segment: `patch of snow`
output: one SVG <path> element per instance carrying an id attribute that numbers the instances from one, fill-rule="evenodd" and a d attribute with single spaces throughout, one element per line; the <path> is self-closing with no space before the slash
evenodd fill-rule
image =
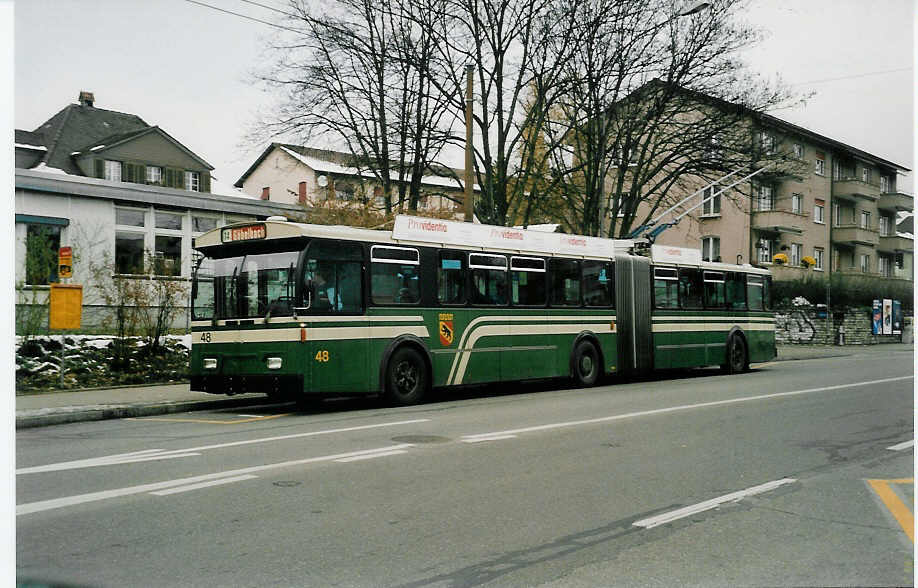
<path id="1" fill-rule="evenodd" d="M 212 176 L 211 179 L 211 194 L 222 196 L 228 196 L 251 199 L 257 199 L 257 198 L 244 192 L 236 187 L 221 181 Z"/>
<path id="2" fill-rule="evenodd" d="M 793 306 L 811 306 L 811 304 L 808 300 L 801 296 L 797 296 L 799 297 L 795 297 L 792 301 Z"/>
<path id="3" fill-rule="evenodd" d="M 58 168 L 51 167 L 42 162 L 37 166 L 30 169 L 30 171 L 35 171 L 49 173 L 61 174 L 66 175 L 71 175 L 66 172 Z"/>
<path id="4" fill-rule="evenodd" d="M 43 146 L 37 146 L 28 144 L 20 143 L 15 143 L 15 148 L 21 148 L 33 150 L 43 151 L 47 151 L 47 148 Z"/>
<path id="5" fill-rule="evenodd" d="M 94 151 L 103 149 L 106 146 L 103 144 L 101 145 L 100 145 L 90 148 L 90 151 Z"/>

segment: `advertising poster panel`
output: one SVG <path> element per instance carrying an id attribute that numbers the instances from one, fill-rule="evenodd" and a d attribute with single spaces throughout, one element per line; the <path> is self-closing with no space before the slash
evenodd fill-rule
<path id="1" fill-rule="evenodd" d="M 893 321 L 892 330 L 892 334 L 896 335 L 900 335 L 902 332 L 903 319 L 901 301 L 897 300 L 893 300 L 892 311 Z"/>
<path id="2" fill-rule="evenodd" d="M 874 299 L 872 306 L 872 318 L 871 322 L 872 326 L 872 334 L 877 335 L 882 333 L 882 312 L 881 301 Z"/>
<path id="3" fill-rule="evenodd" d="M 887 335 L 892 335 L 892 299 L 883 299 L 883 327 L 882 334 Z"/>

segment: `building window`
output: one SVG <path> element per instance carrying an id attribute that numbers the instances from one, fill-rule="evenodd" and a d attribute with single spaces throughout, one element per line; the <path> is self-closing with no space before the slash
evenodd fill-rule
<path id="1" fill-rule="evenodd" d="M 143 227 L 145 226 L 145 210 L 122 208 L 116 208 L 116 225 Z"/>
<path id="2" fill-rule="evenodd" d="M 860 228 L 865 229 L 870 229 L 870 212 L 866 211 L 861 211 L 860 218 Z"/>
<path id="3" fill-rule="evenodd" d="M 814 255 L 815 263 L 814 268 L 817 270 L 824 270 L 824 248 L 814 248 Z"/>
<path id="4" fill-rule="evenodd" d="M 720 261 L 720 241 L 719 237 L 712 236 L 702 238 L 702 255 L 704 261 Z"/>
<path id="5" fill-rule="evenodd" d="M 793 143 L 793 154 L 796 159 L 803 159 L 804 153 L 804 149 L 802 143 Z"/>
<path id="6" fill-rule="evenodd" d="M 791 243 L 791 254 L 790 265 L 797 266 L 801 265 L 802 253 L 802 244 L 796 243 Z"/>
<path id="7" fill-rule="evenodd" d="M 878 271 L 881 276 L 886 277 L 891 277 L 891 269 L 890 258 L 885 256 L 878 256 Z"/>
<path id="8" fill-rule="evenodd" d="M 879 231 L 881 236 L 893 236 L 891 230 L 891 221 L 890 217 L 883 215 L 879 215 Z"/>
<path id="9" fill-rule="evenodd" d="M 117 182 L 121 181 L 122 164 L 118 161 L 106 160 L 104 162 L 104 179 Z"/>
<path id="10" fill-rule="evenodd" d="M 817 154 L 815 161 L 815 167 L 814 171 L 816 175 L 825 176 L 825 162 L 824 155 Z"/>
<path id="11" fill-rule="evenodd" d="M 155 246 L 152 271 L 154 275 L 167 276 L 177 276 L 181 274 L 181 260 L 182 238 L 178 236 L 155 235 Z"/>
<path id="12" fill-rule="evenodd" d="M 116 231 L 115 238 L 115 271 L 119 274 L 142 274 L 144 265 L 144 234 L 134 232 Z"/>
<path id="13" fill-rule="evenodd" d="M 769 211 L 773 209 L 774 203 L 774 198 L 773 189 L 771 186 L 763 185 L 758 185 L 756 189 L 756 209 L 759 211 Z"/>
<path id="14" fill-rule="evenodd" d="M 766 238 L 760 238 L 757 244 L 758 263 L 772 263 L 772 258 L 773 242 Z"/>
<path id="15" fill-rule="evenodd" d="M 862 170 L 862 176 L 861 178 L 864 183 L 870 183 L 871 175 L 871 171 L 868 167 L 863 167 Z"/>
<path id="16" fill-rule="evenodd" d="M 180 214 L 157 211 L 155 213 L 155 227 L 161 229 L 182 230 L 183 219 L 184 215 Z"/>
<path id="17" fill-rule="evenodd" d="M 803 198 L 801 194 L 792 194 L 791 204 L 792 212 L 798 214 L 802 214 L 803 208 Z"/>
<path id="18" fill-rule="evenodd" d="M 717 186 L 711 186 L 703 191 L 703 216 L 715 216 L 720 214 L 721 210 L 721 194 L 717 193 Z"/>
<path id="19" fill-rule="evenodd" d="M 42 224 L 26 224 L 26 284 L 31 285 L 45 285 L 59 281 L 57 272 L 58 266 L 58 255 L 60 247 L 61 227 L 56 225 Z"/>
<path id="20" fill-rule="evenodd" d="M 760 143 L 761 149 L 763 154 L 770 154 L 774 153 L 775 142 L 775 138 L 770 134 L 766 132 L 760 132 Z"/>
<path id="21" fill-rule="evenodd" d="M 866 254 L 860 254 L 860 271 L 864 273 L 869 273 L 870 269 L 870 255 Z"/>
<path id="22" fill-rule="evenodd" d="M 200 191 L 200 175 L 198 172 L 186 171 L 184 173 L 185 189 L 189 191 Z"/>
<path id="23" fill-rule="evenodd" d="M 154 166 L 146 166 L 146 182 L 149 184 L 162 184 L 162 167 Z"/>
<path id="24" fill-rule="evenodd" d="M 192 231 L 195 233 L 202 233 L 213 229 L 217 227 L 217 219 L 212 217 L 208 217 L 192 216 Z"/>
<path id="25" fill-rule="evenodd" d="M 890 193 L 890 184 L 889 177 L 884 175 L 880 175 L 880 189 L 881 193 Z"/>
<path id="26" fill-rule="evenodd" d="M 814 211 L 813 219 L 815 223 L 824 224 L 825 222 L 824 213 L 825 215 L 825 206 L 823 200 L 815 200 Z"/>

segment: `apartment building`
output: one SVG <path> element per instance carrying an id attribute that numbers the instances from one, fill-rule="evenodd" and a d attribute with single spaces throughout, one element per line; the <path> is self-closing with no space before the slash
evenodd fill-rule
<path id="1" fill-rule="evenodd" d="M 765 172 L 719 195 L 711 189 L 686 204 L 686 208 L 703 201 L 702 205 L 657 239 L 657 243 L 700 248 L 706 259 L 771 266 L 775 280 L 802 278 L 812 272 L 836 272 L 881 278 L 913 280 L 913 240 L 910 235 L 896 232 L 903 215 L 913 211 L 913 196 L 898 189 L 899 179 L 911 170 L 899 164 L 769 115 L 761 115 L 754 135 L 765 155 L 781 155 L 800 170 L 791 175 Z"/>

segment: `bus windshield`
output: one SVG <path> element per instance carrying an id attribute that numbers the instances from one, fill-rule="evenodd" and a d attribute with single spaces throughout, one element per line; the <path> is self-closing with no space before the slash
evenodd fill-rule
<path id="1" fill-rule="evenodd" d="M 192 300 L 192 318 L 196 320 L 263 317 L 270 312 L 273 316 L 290 315 L 294 307 L 295 287 L 294 275 L 299 251 L 284 251 L 223 258 L 201 258 L 195 273 Z"/>

